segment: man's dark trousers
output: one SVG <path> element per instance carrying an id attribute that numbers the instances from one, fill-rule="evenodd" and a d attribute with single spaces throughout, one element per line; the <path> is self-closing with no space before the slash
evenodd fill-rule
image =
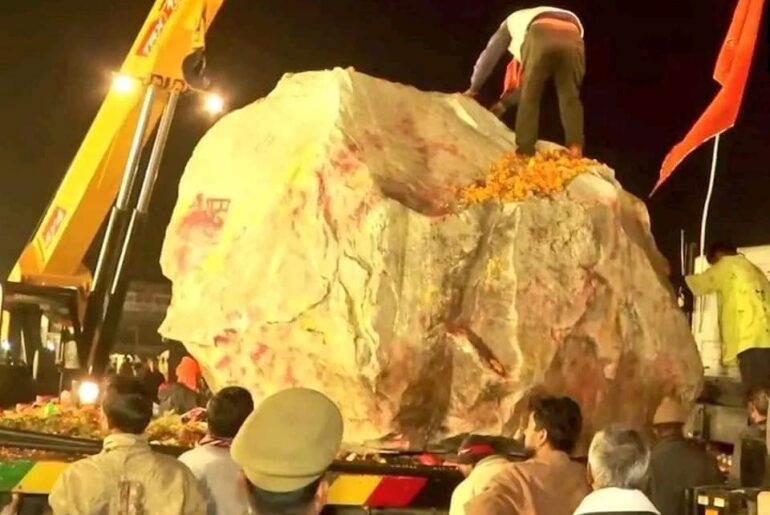
<path id="1" fill-rule="evenodd" d="M 515 129 L 519 153 L 533 155 L 538 135 L 541 96 L 548 79 L 554 79 L 559 102 L 560 113 L 567 147 L 577 145 L 582 148 L 584 144 L 583 126 L 584 122 L 583 107 L 580 98 L 580 90 L 585 72 L 585 59 L 584 42 L 578 32 L 551 27 L 545 24 L 534 24 L 529 29 L 522 48 L 523 74 Z"/>

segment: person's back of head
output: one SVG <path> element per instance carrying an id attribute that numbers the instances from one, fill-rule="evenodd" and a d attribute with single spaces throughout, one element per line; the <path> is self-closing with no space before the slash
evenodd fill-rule
<path id="1" fill-rule="evenodd" d="M 244 478 L 244 484 L 253 512 L 262 515 L 312 515 L 320 513 L 325 504 L 328 484 L 325 478 L 327 470 L 336 457 L 341 445 L 343 432 L 343 421 L 340 411 L 331 400 L 320 392 L 303 388 L 292 388 L 277 393 L 264 400 L 247 418 L 233 441 L 231 452 L 233 459 L 241 466 Z"/>
<path id="2" fill-rule="evenodd" d="M 655 413 L 653 419 L 653 431 L 657 439 L 676 437 L 683 437 L 684 433 L 683 429 L 688 417 L 687 411 L 680 401 L 671 397 L 667 397 L 662 400 Z"/>
<path id="3" fill-rule="evenodd" d="M 147 368 L 149 371 L 153 372 L 157 371 L 158 367 L 157 358 L 150 356 L 151 357 L 147 357 L 144 361 L 144 364 Z"/>
<path id="4" fill-rule="evenodd" d="M 228 439 L 234 438 L 246 419 L 254 409 L 253 399 L 249 391 L 243 388 L 234 386 L 224 388 L 214 395 L 208 404 L 207 411 L 208 429 L 211 436 Z"/>
<path id="5" fill-rule="evenodd" d="M 640 489 L 644 487 L 650 460 L 650 453 L 639 432 L 632 429 L 617 427 L 611 427 L 597 433 L 594 437 L 589 449 L 588 460 L 588 468 L 593 488 L 597 490 L 605 488 Z"/>
<path id="6" fill-rule="evenodd" d="M 122 376 L 130 377 L 134 376 L 134 369 L 132 365 L 128 360 L 124 360 L 120 365 L 118 369 L 118 374 Z"/>
<path id="7" fill-rule="evenodd" d="M 708 262 L 713 265 L 723 257 L 737 255 L 738 253 L 736 246 L 730 242 L 724 241 L 720 241 L 712 244 L 709 248 L 706 255 Z"/>
<path id="8" fill-rule="evenodd" d="M 756 388 L 748 393 L 748 406 L 750 418 L 753 424 L 760 424 L 766 421 L 768 414 L 768 410 L 770 403 L 770 390 L 766 388 Z"/>
<path id="9" fill-rule="evenodd" d="M 559 397 L 547 396 L 533 399 L 530 408 L 530 416 L 525 434 L 525 446 L 528 451 L 537 453 L 546 448 L 570 454 L 577 443 L 582 430 L 582 415 L 579 405 L 569 397 Z"/>
<path id="10" fill-rule="evenodd" d="M 319 491 L 325 496 L 327 487 L 321 478 L 305 486 L 288 492 L 273 492 L 262 489 L 248 482 L 247 490 L 253 513 L 260 515 L 316 515 L 324 505 L 318 502 Z M 319 508 L 314 507 L 320 504 Z"/>
<path id="11" fill-rule="evenodd" d="M 151 398 L 140 381 L 131 376 L 116 375 L 107 382 L 101 405 L 109 429 L 114 432 L 137 434 L 143 434 L 151 419 L 153 409 Z"/>

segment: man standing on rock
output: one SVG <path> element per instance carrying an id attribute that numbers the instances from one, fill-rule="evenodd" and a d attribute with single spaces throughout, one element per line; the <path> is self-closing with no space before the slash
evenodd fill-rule
<path id="1" fill-rule="evenodd" d="M 519 105 L 515 124 L 518 152 L 525 155 L 534 155 L 538 133 L 541 97 L 546 83 L 552 78 L 555 82 L 566 143 L 572 157 L 581 157 L 584 144 L 583 121 L 583 108 L 580 96 L 580 90 L 585 72 L 584 29 L 577 15 L 569 11 L 553 7 L 537 7 L 516 11 L 508 17 L 491 39 L 475 65 L 467 95 L 476 96 L 491 74 L 494 67 L 507 49 L 514 56 L 506 78 L 506 89 L 510 89 L 510 95 L 506 92 L 502 101 L 494 106 L 493 111 L 500 116 L 511 103 L 509 99 L 518 98 Z"/>

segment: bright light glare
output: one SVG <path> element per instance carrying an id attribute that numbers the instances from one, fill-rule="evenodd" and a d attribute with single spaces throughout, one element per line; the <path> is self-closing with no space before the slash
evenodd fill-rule
<path id="1" fill-rule="evenodd" d="M 7 340 L 2 340 L 4 341 L 0 342 L 0 348 L 4 351 L 10 351 L 11 347 L 10 342 Z"/>
<path id="2" fill-rule="evenodd" d="M 50 351 L 55 351 L 56 347 L 55 348 L 55 344 L 53 341 L 49 341 L 45 344 L 45 348 Z"/>
<path id="3" fill-rule="evenodd" d="M 134 88 L 135 84 L 135 80 L 131 77 L 123 74 L 118 74 L 114 77 L 112 86 L 115 91 L 119 93 L 125 94 L 131 92 Z"/>
<path id="4" fill-rule="evenodd" d="M 204 108 L 208 113 L 213 115 L 220 114 L 224 109 L 224 102 L 223 98 L 219 95 L 215 93 L 209 93 L 206 97 L 204 103 Z"/>
<path id="5" fill-rule="evenodd" d="M 91 381 L 85 381 L 80 384 L 78 391 L 78 397 L 81 404 L 91 405 L 96 403 L 99 397 L 100 392 L 100 388 L 95 382 Z"/>

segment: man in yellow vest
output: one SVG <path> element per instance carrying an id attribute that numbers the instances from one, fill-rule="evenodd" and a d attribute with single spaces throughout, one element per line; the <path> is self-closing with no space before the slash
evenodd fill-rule
<path id="1" fill-rule="evenodd" d="M 702 295 L 717 292 L 719 302 L 719 320 L 722 342 L 722 362 L 729 365 L 737 359 L 744 387 L 748 391 L 770 386 L 770 283 L 762 271 L 744 256 L 738 253 L 734 245 L 727 243 L 716 243 L 708 250 L 707 259 L 712 266 L 703 273 L 686 277 L 687 285 L 694 295 Z"/>

